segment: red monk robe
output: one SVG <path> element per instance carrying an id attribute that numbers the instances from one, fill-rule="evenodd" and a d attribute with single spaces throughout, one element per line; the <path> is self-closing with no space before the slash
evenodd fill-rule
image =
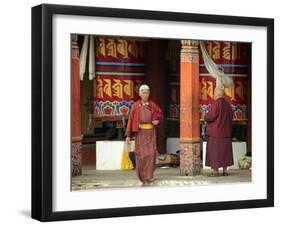
<path id="1" fill-rule="evenodd" d="M 135 146 L 136 168 L 136 172 L 138 177 L 141 182 L 150 181 L 153 179 L 153 175 L 155 168 L 156 155 L 158 154 L 157 147 L 156 126 L 151 124 L 153 120 L 157 120 L 161 121 L 163 117 L 163 114 L 160 108 L 153 102 L 149 100 L 146 104 L 142 104 L 141 100 L 138 100 L 132 107 L 128 121 L 126 132 L 126 136 L 130 137 L 135 136 Z"/>
<path id="2" fill-rule="evenodd" d="M 231 105 L 223 98 L 218 98 L 211 106 L 208 112 L 205 116 L 205 120 L 207 123 L 206 129 L 207 141 L 206 159 L 205 164 L 207 166 L 211 166 L 211 168 L 216 169 L 222 167 L 227 167 L 233 165 L 232 139 L 232 121 L 233 115 Z"/>

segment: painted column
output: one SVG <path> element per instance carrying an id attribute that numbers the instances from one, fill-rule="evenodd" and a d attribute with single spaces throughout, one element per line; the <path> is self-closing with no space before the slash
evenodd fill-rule
<path id="1" fill-rule="evenodd" d="M 199 104 L 200 91 L 199 90 L 199 42 L 194 40 L 182 40 L 181 43 L 182 44 L 181 51 L 180 76 L 180 146 L 181 150 L 180 155 L 180 171 L 181 175 L 194 176 L 200 174 L 201 168 L 201 164 L 200 153 L 201 149 L 200 138 L 200 127 Z"/>
<path id="2" fill-rule="evenodd" d="M 71 70 L 71 94 L 72 92 L 71 101 L 71 133 L 72 141 L 71 150 L 72 174 L 73 176 L 80 175 L 81 175 L 82 171 L 81 164 L 82 163 L 81 142 L 82 138 L 81 133 L 81 122 L 80 99 L 80 88 L 79 65 L 79 51 L 77 41 L 79 36 L 75 35 L 71 35 L 72 47 Z"/>

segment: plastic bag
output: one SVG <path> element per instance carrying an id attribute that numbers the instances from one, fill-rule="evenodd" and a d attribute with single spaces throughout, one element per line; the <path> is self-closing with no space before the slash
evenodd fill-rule
<path id="1" fill-rule="evenodd" d="M 238 162 L 240 170 L 241 169 L 250 169 L 251 167 L 252 162 L 251 159 L 252 161 L 251 157 L 245 156 L 244 156 L 240 158 Z"/>
<path id="2" fill-rule="evenodd" d="M 132 161 L 130 160 L 128 147 L 126 143 L 122 154 L 121 163 L 121 170 L 129 170 L 134 168 L 133 165 Z"/>

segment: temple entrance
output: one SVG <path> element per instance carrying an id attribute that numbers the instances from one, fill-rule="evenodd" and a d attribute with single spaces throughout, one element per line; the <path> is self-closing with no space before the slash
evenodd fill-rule
<path id="1" fill-rule="evenodd" d="M 207 111 L 213 100 L 215 81 L 206 68 L 200 47 L 199 42 L 191 40 L 176 40 L 141 38 L 97 36 L 87 36 L 89 41 L 85 41 L 87 35 L 76 35 L 76 41 L 80 62 L 80 71 L 79 75 L 80 81 L 80 99 L 78 107 L 81 114 L 79 119 L 81 127 L 80 153 L 79 163 L 75 164 L 75 167 L 91 167 L 97 170 L 97 164 L 102 148 L 112 152 L 104 157 L 118 164 L 123 147 L 121 143 L 125 140 L 124 131 L 132 104 L 138 99 L 138 89 L 141 84 L 148 84 L 151 88 L 150 99 L 157 103 L 164 113 L 164 119 L 157 131 L 158 149 L 161 154 L 170 154 L 178 157 L 178 163 L 174 165 L 180 169 L 181 175 L 198 175 L 204 166 L 204 160 L 206 143 L 202 113 Z M 234 85 L 231 89 L 225 88 L 226 97 L 232 105 L 234 115 L 233 122 L 233 145 L 236 162 L 234 167 L 238 168 L 238 161 L 240 157 L 251 153 L 251 68 L 251 45 L 247 43 L 241 43 L 206 41 L 206 48 L 213 61 L 225 70 L 225 75 L 233 77 Z"/>

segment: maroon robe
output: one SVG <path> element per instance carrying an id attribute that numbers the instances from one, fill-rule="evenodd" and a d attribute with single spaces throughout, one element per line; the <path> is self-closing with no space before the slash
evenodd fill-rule
<path id="1" fill-rule="evenodd" d="M 232 121 L 233 115 L 231 105 L 223 98 L 219 98 L 212 104 L 208 112 L 205 116 L 205 120 L 207 123 L 206 129 L 207 141 L 206 159 L 205 164 L 206 166 L 210 166 L 215 169 L 217 168 L 230 166 L 233 165 L 232 139 Z"/>
<path id="2" fill-rule="evenodd" d="M 136 172 L 138 177 L 140 181 L 144 182 L 147 180 L 153 179 L 153 175 L 155 168 L 155 164 L 157 152 L 156 127 L 155 125 L 150 129 L 144 129 L 139 127 L 139 124 L 151 124 L 155 116 L 158 120 L 162 120 L 162 112 L 160 108 L 155 104 L 153 102 L 149 102 L 144 105 L 139 101 L 133 106 L 133 109 L 130 115 L 127 127 L 126 135 L 129 136 L 135 135 L 135 148 L 136 168 Z M 138 123 L 138 128 L 134 128 L 133 125 L 134 123 Z M 137 117 L 137 120 L 134 118 Z"/>

